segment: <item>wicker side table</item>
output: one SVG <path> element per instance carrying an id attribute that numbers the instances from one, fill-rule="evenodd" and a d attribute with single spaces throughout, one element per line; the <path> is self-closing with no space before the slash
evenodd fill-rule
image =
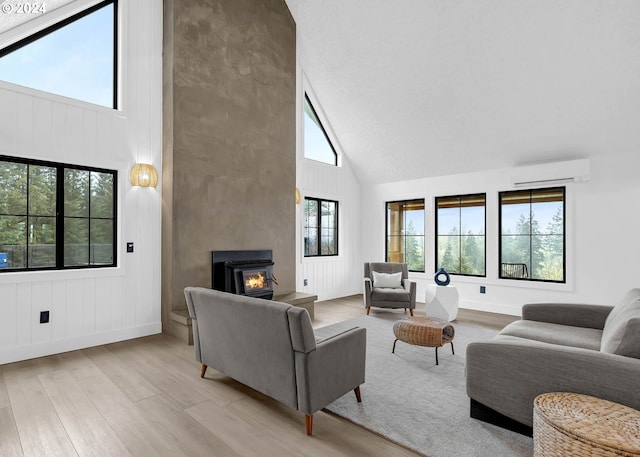
<path id="1" fill-rule="evenodd" d="M 609 401 L 585 395 L 572 393 L 547 393 L 538 396 L 534 401 L 533 431 L 534 447 L 534 457 L 565 457 L 569 456 L 592 457 L 640 457 L 640 411 Z"/>
<path id="2" fill-rule="evenodd" d="M 440 319 L 425 317 L 411 317 L 394 322 L 393 331 L 396 338 L 393 345 L 392 353 L 394 353 L 396 344 L 398 340 L 402 341 L 409 344 L 435 348 L 436 365 L 439 365 L 437 348 L 449 343 L 451 344 L 452 353 L 455 354 L 453 345 L 453 341 L 455 334 L 455 328 L 449 323 Z"/>

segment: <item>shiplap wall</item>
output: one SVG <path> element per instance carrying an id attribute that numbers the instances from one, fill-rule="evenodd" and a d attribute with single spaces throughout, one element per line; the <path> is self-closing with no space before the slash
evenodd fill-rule
<path id="1" fill-rule="evenodd" d="M 301 194 L 301 204 L 296 205 L 296 290 L 317 295 L 319 300 L 327 300 L 362 293 L 363 285 L 363 266 L 360 254 L 361 237 L 360 210 L 360 184 L 349 163 L 348 159 L 332 129 L 330 121 L 323 111 L 321 101 L 315 93 L 301 66 L 301 45 L 296 48 L 297 54 L 297 78 L 296 82 L 297 100 L 296 120 L 297 140 L 297 153 L 296 182 Z M 304 257 L 304 211 L 302 202 L 305 196 L 339 201 L 338 235 L 339 239 L 339 255 L 328 257 Z M 305 91 L 310 96 L 315 110 L 338 155 L 339 167 L 304 158 L 304 133 L 303 108 Z M 297 43 L 303 39 L 298 29 L 297 34 Z M 307 279 L 307 286 L 303 285 Z"/>
<path id="2" fill-rule="evenodd" d="M 305 159 L 302 163 L 301 189 L 302 199 L 306 196 L 339 201 L 339 256 L 305 258 L 303 248 L 303 235 L 299 237 L 298 247 L 300 267 L 297 274 L 298 290 L 317 295 L 319 300 L 326 300 L 361 293 L 363 273 L 363 269 L 360 259 L 360 195 L 359 184 L 347 160 L 343 159 L 340 168 L 311 160 Z M 299 233 L 303 232 L 303 205 L 299 204 L 297 209 Z M 308 279 L 308 285 L 304 287 L 304 279 Z"/>
<path id="3" fill-rule="evenodd" d="M 120 110 L 114 110 L 0 82 L 0 154 L 118 170 L 118 264 L 117 268 L 0 274 L 0 364 L 60 352 L 161 332 L 160 301 L 160 268 L 161 182 L 156 189 L 131 188 L 127 174 L 135 162 L 149 162 L 161 170 L 162 2 L 155 0 L 119 2 L 120 42 Z M 40 311 L 50 310 L 50 323 L 39 324 Z M 11 30 L 0 35 L 0 46 L 13 38 Z M 124 248 L 126 241 L 135 242 L 135 252 L 127 254 Z M 96 1 L 78 1 L 73 4 L 81 9 Z M 44 18 L 38 18 L 32 24 L 44 23 Z M 61 14 L 53 10 L 50 15 Z"/>

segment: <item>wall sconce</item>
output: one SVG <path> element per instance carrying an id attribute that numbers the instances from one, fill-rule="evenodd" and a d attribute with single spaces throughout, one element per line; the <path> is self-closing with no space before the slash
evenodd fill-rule
<path id="1" fill-rule="evenodd" d="M 130 181 L 133 186 L 147 187 L 151 187 L 155 188 L 157 184 L 158 180 L 158 176 L 157 172 L 154 167 L 150 164 L 140 163 L 136 163 L 131 170 L 130 175 Z"/>
<path id="2" fill-rule="evenodd" d="M 299 190 L 296 186 L 295 191 L 295 202 L 296 204 L 300 204 L 301 200 L 301 195 Z"/>

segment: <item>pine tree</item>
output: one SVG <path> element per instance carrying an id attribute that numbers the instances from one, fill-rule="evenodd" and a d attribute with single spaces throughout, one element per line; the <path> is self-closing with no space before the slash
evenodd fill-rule
<path id="1" fill-rule="evenodd" d="M 424 238 L 422 235 L 418 235 L 412 221 L 409 221 L 404 232 L 405 248 L 405 260 L 408 265 L 409 270 L 416 271 L 424 271 L 425 264 L 424 263 Z"/>
<path id="2" fill-rule="evenodd" d="M 541 267 L 540 274 L 541 279 L 555 280 L 558 281 L 563 280 L 563 255 L 564 249 L 563 236 L 564 230 L 563 209 L 559 206 L 547 226 L 545 235 L 540 243 L 544 252 L 544 261 Z"/>

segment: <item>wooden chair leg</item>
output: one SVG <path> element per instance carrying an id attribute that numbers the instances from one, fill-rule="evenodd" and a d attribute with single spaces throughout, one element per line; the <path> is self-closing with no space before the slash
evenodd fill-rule
<path id="1" fill-rule="evenodd" d="M 356 397 L 358 403 L 362 402 L 360 388 L 360 386 L 359 386 L 354 389 L 354 390 Z"/>
<path id="2" fill-rule="evenodd" d="M 366 307 L 366 315 L 369 315 L 371 307 L 369 306 L 370 307 Z"/>
<path id="3" fill-rule="evenodd" d="M 410 315 L 410 316 L 414 316 L 414 314 L 413 309 L 409 309 Z"/>
<path id="4" fill-rule="evenodd" d="M 206 370 L 207 370 L 207 365 L 203 364 L 202 363 L 201 370 L 201 378 L 204 378 Z"/>
<path id="5" fill-rule="evenodd" d="M 310 436 L 312 435 L 313 415 L 311 415 L 305 414 L 306 435 Z"/>

